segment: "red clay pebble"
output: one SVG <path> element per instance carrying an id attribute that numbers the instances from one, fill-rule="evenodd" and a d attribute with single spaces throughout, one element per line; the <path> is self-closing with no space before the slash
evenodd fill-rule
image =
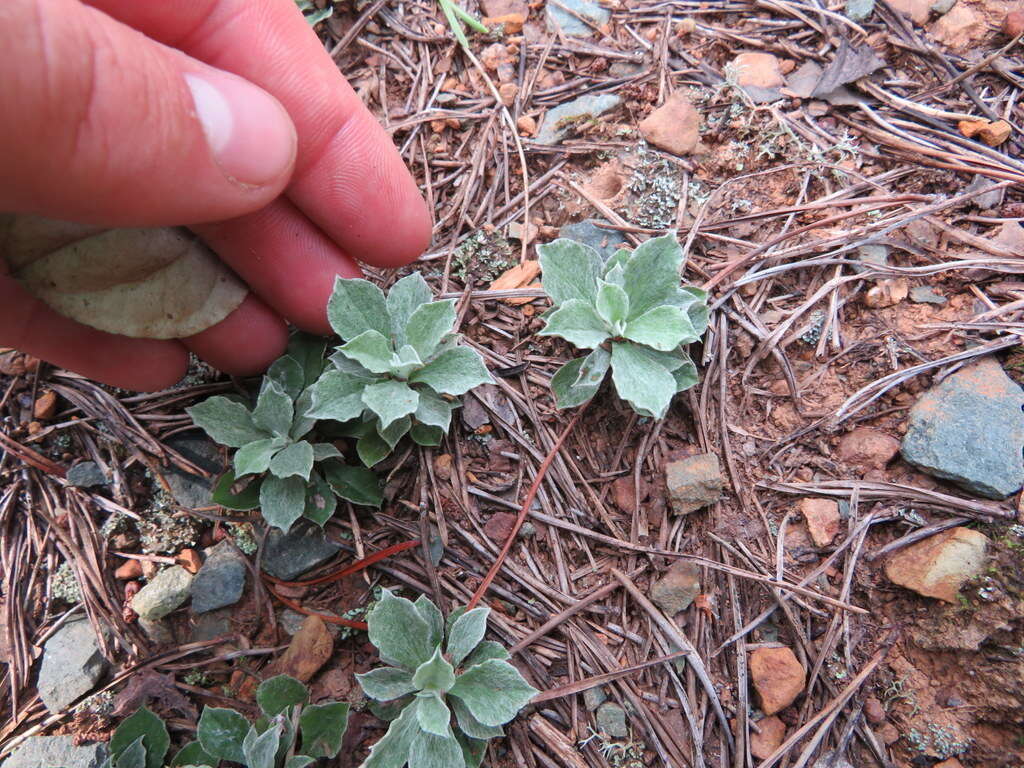
<path id="1" fill-rule="evenodd" d="M 1004 34 L 1013 39 L 1024 32 L 1024 11 L 1019 10 L 1008 13 L 1004 19 L 1002 27 Z"/>
<path id="2" fill-rule="evenodd" d="M 511 532 L 516 520 L 516 516 L 510 513 L 498 512 L 491 517 L 484 526 L 485 533 L 497 544 L 503 544 L 507 539 Z"/>
<path id="3" fill-rule="evenodd" d="M 196 574 L 199 570 L 202 564 L 202 560 L 199 554 L 193 549 L 183 549 L 176 558 L 176 562 L 187 570 L 190 574 Z"/>
<path id="4" fill-rule="evenodd" d="M 33 414 L 36 419 L 44 421 L 52 419 L 56 413 L 57 409 L 57 395 L 51 391 L 47 391 L 40 396 L 34 403 Z"/>
<path id="5" fill-rule="evenodd" d="M 876 725 L 880 724 L 886 720 L 886 713 L 884 708 L 880 701 L 874 697 L 869 697 L 865 700 L 864 709 L 865 716 L 870 723 Z"/>
<path id="6" fill-rule="evenodd" d="M 137 579 L 142 575 L 143 571 L 141 563 L 137 560 L 129 559 L 116 569 L 115 574 L 115 578 L 119 580 L 129 581 Z"/>

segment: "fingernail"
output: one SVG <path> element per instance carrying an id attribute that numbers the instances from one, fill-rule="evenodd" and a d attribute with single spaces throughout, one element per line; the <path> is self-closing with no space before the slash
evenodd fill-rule
<path id="1" fill-rule="evenodd" d="M 184 77 L 193 97 L 195 111 L 215 160 L 227 176 L 240 183 L 253 186 L 261 186 L 277 180 L 289 170 L 294 161 L 296 142 L 295 130 L 290 118 L 280 103 L 264 91 L 241 78 L 222 72 L 186 73 Z"/>

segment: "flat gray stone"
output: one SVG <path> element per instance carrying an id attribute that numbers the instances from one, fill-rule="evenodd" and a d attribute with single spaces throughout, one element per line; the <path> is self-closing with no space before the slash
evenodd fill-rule
<path id="1" fill-rule="evenodd" d="M 180 607 L 189 598 L 193 575 L 181 566 L 173 566 L 159 572 L 153 579 L 136 594 L 132 601 L 132 607 L 139 616 L 150 621 L 158 621 Z"/>
<path id="2" fill-rule="evenodd" d="M 578 17 L 582 17 L 590 21 L 594 26 L 599 27 L 608 22 L 610 18 L 610 11 L 602 7 L 591 0 L 549 0 L 546 4 L 548 26 L 553 32 L 556 27 L 569 36 L 588 37 L 594 35 L 594 29 Z"/>
<path id="3" fill-rule="evenodd" d="M 700 593 L 700 568 L 692 562 L 685 560 L 677 560 L 659 580 L 652 585 L 650 592 L 651 600 L 657 605 L 670 617 L 686 609 Z"/>
<path id="4" fill-rule="evenodd" d="M 1024 486 L 1024 390 L 1010 379 L 994 357 L 986 357 L 948 377 L 921 397 L 909 414 L 907 432 L 902 441 L 901 453 L 905 460 L 933 476 L 952 481 L 968 491 L 987 498 L 1004 499 Z"/>
<path id="5" fill-rule="evenodd" d="M 307 521 L 301 519 L 295 523 L 287 534 L 274 527 L 266 537 L 262 564 L 263 570 L 276 578 L 284 580 L 292 580 L 332 558 L 341 550 L 340 546 L 328 540 L 319 527 Z"/>
<path id="6" fill-rule="evenodd" d="M 99 768 L 108 756 L 107 745 L 103 743 L 75 746 L 72 735 L 38 736 L 27 739 L 3 764 L 3 768 Z"/>
<path id="7" fill-rule="evenodd" d="M 626 714 L 622 707 L 612 702 L 606 702 L 597 709 L 596 716 L 598 731 L 614 738 L 625 738 L 629 736 L 629 731 L 626 720 Z"/>
<path id="8" fill-rule="evenodd" d="M 83 617 L 68 622 L 46 641 L 37 682 L 37 689 L 44 704 L 49 711 L 55 714 L 63 711 L 76 700 L 93 689 L 110 665 L 101 653 L 99 642 L 89 621 Z"/>
<path id="9" fill-rule="evenodd" d="M 569 102 L 556 106 L 545 114 L 544 121 L 536 139 L 536 143 L 552 145 L 558 144 L 569 135 L 575 123 L 581 120 L 593 119 L 616 108 L 621 102 L 621 98 L 613 94 L 587 94 Z"/>
<path id="10" fill-rule="evenodd" d="M 191 640 L 196 643 L 209 640 L 232 633 L 231 619 L 232 609 L 227 608 L 204 613 L 196 617 L 191 633 Z"/>
<path id="11" fill-rule="evenodd" d="M 108 480 L 104 473 L 96 462 L 90 461 L 84 461 L 76 464 L 68 469 L 66 477 L 68 484 L 74 487 L 86 488 L 106 485 Z"/>
<path id="12" fill-rule="evenodd" d="M 242 557 L 226 540 L 208 550 L 206 560 L 191 583 L 192 609 L 194 613 L 203 613 L 236 604 L 241 598 L 245 587 L 247 567 Z"/>
<path id="13" fill-rule="evenodd" d="M 872 244 L 860 246 L 857 250 L 856 259 L 861 262 L 867 265 L 875 265 L 884 266 L 888 265 L 889 259 L 889 249 L 886 245 Z M 854 267 L 855 272 L 862 273 L 869 270 L 870 266 L 863 267 Z"/>
<path id="14" fill-rule="evenodd" d="M 196 466 L 212 474 L 213 479 L 182 471 L 173 465 L 163 473 L 172 495 L 177 503 L 186 508 L 204 507 L 212 504 L 212 490 L 214 478 L 225 470 L 221 461 L 220 450 L 216 444 L 206 438 L 189 436 L 176 436 L 167 441 L 168 445 Z"/>
<path id="15" fill-rule="evenodd" d="M 607 700 L 607 696 L 602 685 L 587 689 L 583 693 L 583 697 L 585 708 L 589 711 L 594 711 Z"/>
<path id="16" fill-rule="evenodd" d="M 621 232 L 596 226 L 607 222 L 596 219 L 587 219 L 582 221 L 564 225 L 559 230 L 559 237 L 567 238 L 586 245 L 598 252 L 605 261 L 612 257 L 616 251 L 629 243 Z"/>
<path id="17" fill-rule="evenodd" d="M 929 286 L 915 286 L 910 289 L 909 294 L 911 301 L 918 303 L 929 303 L 939 305 L 946 305 L 947 299 L 935 291 Z"/>

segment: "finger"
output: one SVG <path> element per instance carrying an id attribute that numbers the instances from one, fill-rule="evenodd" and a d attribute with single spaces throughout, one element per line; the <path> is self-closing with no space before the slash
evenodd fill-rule
<path id="1" fill-rule="evenodd" d="M 258 298 L 250 294 L 236 310 L 218 324 L 198 334 L 182 339 L 186 347 L 215 368 L 231 375 L 244 376 L 262 372 L 285 350 L 288 335 L 287 328 L 281 317 Z"/>
<path id="2" fill-rule="evenodd" d="M 429 244 L 432 224 L 424 200 L 390 138 L 353 91 L 291 0 L 183 0 L 173 3 L 140 3 L 135 0 L 88 0 L 93 4 L 158 40 L 181 49 L 210 64 L 238 74 L 275 95 L 287 109 L 298 130 L 297 168 L 287 192 L 292 201 L 351 257 L 379 266 L 395 266 L 413 261 Z"/>
<path id="3" fill-rule="evenodd" d="M 289 202 L 282 198 L 257 212 L 228 221 L 192 227 L 212 249 L 247 282 L 250 288 L 281 315 L 303 330 L 322 335 L 333 333 L 327 321 L 326 309 L 336 276 L 359 277 L 362 273 L 356 264 L 330 239 Z"/>
<path id="4" fill-rule="evenodd" d="M 106 225 L 161 225 L 229 218 L 259 208 L 277 196 L 290 179 L 296 148 L 295 129 L 281 104 L 267 92 L 237 76 L 212 67 L 150 39 L 101 12 L 72 0 L 3 0 L 0 9 L 0 139 L 0 208 Z"/>
<path id="5" fill-rule="evenodd" d="M 0 346 L 15 348 L 60 367 L 65 368 L 110 385 L 138 391 L 154 391 L 173 386 L 187 371 L 188 357 L 185 347 L 175 341 L 137 339 L 103 332 L 81 325 L 58 314 L 30 295 L 13 279 L 0 275 Z"/>

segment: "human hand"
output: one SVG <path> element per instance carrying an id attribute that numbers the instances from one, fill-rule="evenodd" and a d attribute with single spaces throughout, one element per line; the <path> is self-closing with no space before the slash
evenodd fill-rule
<path id="1" fill-rule="evenodd" d="M 229 317 L 204 332 L 176 341 L 137 339 L 105 333 L 70 321 L 29 296 L 14 279 L 0 275 L 0 346 L 12 347 L 98 380 L 131 389 L 152 390 L 172 385 L 185 373 L 189 349 L 228 374 L 255 374 L 281 353 L 287 340 L 285 318 L 306 331 L 329 333 L 325 309 L 335 276 L 358 276 L 354 257 L 379 267 L 411 262 L 430 243 L 430 213 L 389 137 L 347 83 L 291 0 L 179 0 L 153 3 L 130 0 L 2 0 L 0 8 L 0 210 L 110 226 L 160 226 L 187 223 L 250 287 L 252 292 Z"/>

